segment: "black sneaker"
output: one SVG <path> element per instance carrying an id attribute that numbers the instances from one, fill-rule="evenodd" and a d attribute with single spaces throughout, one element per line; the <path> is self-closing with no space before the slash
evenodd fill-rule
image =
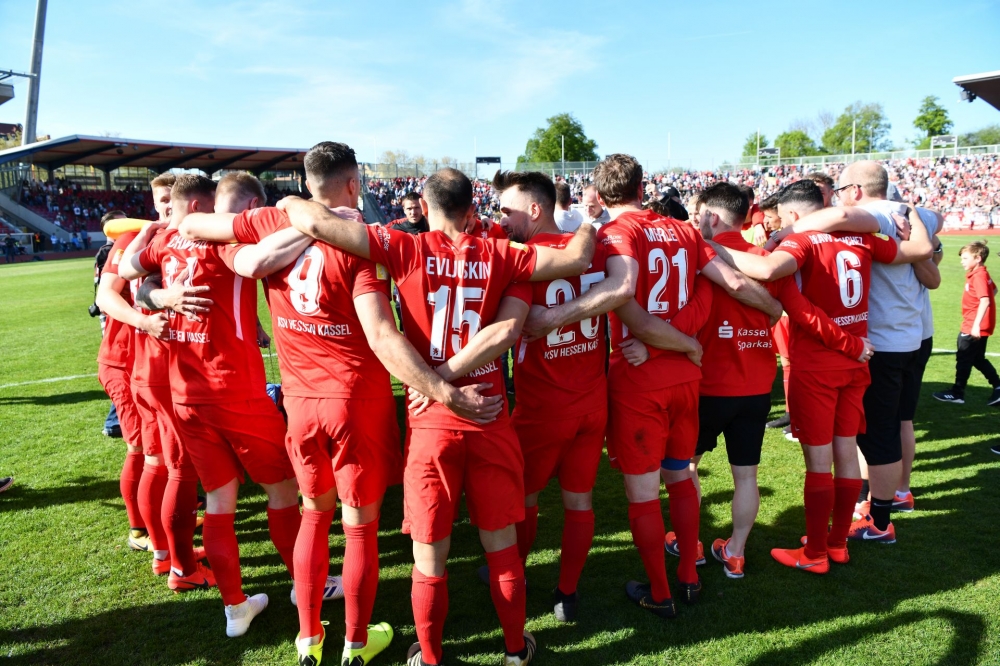
<path id="1" fill-rule="evenodd" d="M 783 428 L 790 425 L 790 414 L 787 412 L 777 419 L 770 421 L 766 423 L 766 428 Z"/>
<path id="2" fill-rule="evenodd" d="M 668 619 L 672 619 L 676 617 L 676 609 L 672 598 L 668 598 L 661 602 L 655 602 L 651 594 L 651 586 L 648 584 L 642 584 L 636 581 L 629 581 L 626 586 L 626 593 L 629 599 L 641 607 L 650 611 L 661 618 Z"/>
<path id="3" fill-rule="evenodd" d="M 996 445 L 995 445 L 990 449 L 992 453 L 999 455 L 1000 455 L 1000 444 Z"/>
<path id="4" fill-rule="evenodd" d="M 576 592 L 570 595 L 565 594 L 557 587 L 553 592 L 554 612 L 556 619 L 560 622 L 566 623 L 575 621 L 577 613 L 578 593 Z"/>
<path id="5" fill-rule="evenodd" d="M 102 434 L 107 437 L 114 438 L 122 438 L 122 432 L 120 426 L 111 426 L 113 427 L 103 429 Z"/>
<path id="6" fill-rule="evenodd" d="M 950 390 L 946 391 L 936 392 L 932 394 L 935 399 L 944 402 L 959 404 L 964 404 L 964 396 L 956 392 Z M 997 394 L 995 390 L 993 394 Z"/>
<path id="7" fill-rule="evenodd" d="M 681 593 L 680 591 L 680 596 L 683 602 L 687 605 L 694 605 L 699 599 L 702 588 L 702 584 L 700 578 L 694 583 L 689 583 L 679 582 Z"/>
<path id="8" fill-rule="evenodd" d="M 992 394 L 987 402 L 987 406 L 995 406 L 1000 404 L 1000 386 L 993 388 Z"/>

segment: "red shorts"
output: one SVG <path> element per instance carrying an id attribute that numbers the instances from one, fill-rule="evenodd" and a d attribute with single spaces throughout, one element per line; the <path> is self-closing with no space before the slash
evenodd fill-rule
<path id="1" fill-rule="evenodd" d="M 659 471 L 663 458 L 689 459 L 695 455 L 699 428 L 699 381 L 690 381 L 654 391 L 631 393 L 609 391 L 609 421 L 607 447 L 612 464 L 626 474 L 636 475 Z"/>
<path id="2" fill-rule="evenodd" d="M 220 488 L 236 478 L 242 482 L 244 468 L 255 483 L 270 484 L 293 478 L 294 473 L 284 447 L 285 423 L 273 402 L 267 397 L 228 403 L 193 405 L 174 405 L 180 435 L 206 492 Z"/>
<path id="3" fill-rule="evenodd" d="M 489 432 L 432 429 L 410 429 L 407 441 L 403 479 L 404 495 L 404 513 L 403 532 L 410 534 L 413 540 L 422 543 L 434 543 L 450 535 L 461 495 L 464 491 L 472 525 L 487 531 L 499 530 L 524 519 L 523 459 L 517 437 L 510 426 Z"/>
<path id="4" fill-rule="evenodd" d="M 197 478 L 190 456 L 184 451 L 175 414 L 169 386 L 132 386 L 136 405 L 142 417 L 144 438 L 148 429 L 153 431 L 149 436 L 155 436 L 159 442 L 166 466 L 173 472 L 180 472 L 180 478 Z M 152 420 L 152 427 L 147 423 Z"/>
<path id="5" fill-rule="evenodd" d="M 98 379 L 107 394 L 116 407 L 123 438 L 126 444 L 143 448 L 144 455 L 155 455 L 160 452 L 151 453 L 147 452 L 143 436 L 141 418 L 135 404 L 130 385 L 130 375 L 126 370 L 99 363 Z"/>
<path id="6" fill-rule="evenodd" d="M 388 486 L 399 482 L 402 466 L 402 454 L 394 398 L 352 399 L 300 397 L 285 395 L 284 406 L 289 420 L 285 445 L 303 496 L 315 498 L 336 487 L 341 503 L 354 507 L 361 507 L 381 500 Z"/>
<path id="7" fill-rule="evenodd" d="M 871 382 L 868 365 L 852 369 L 817 371 L 800 370 L 793 363 L 789 381 L 788 398 L 788 410 L 791 417 L 792 432 L 803 445 L 820 446 L 832 443 L 834 437 L 852 437 L 865 432 L 866 424 L 863 402 L 865 391 Z"/>
<path id="8" fill-rule="evenodd" d="M 779 355 L 787 359 L 790 356 L 789 351 L 790 329 L 790 319 L 787 315 L 783 315 L 775 325 L 772 330 L 775 347 Z"/>
<path id="9" fill-rule="evenodd" d="M 560 486 L 565 491 L 576 493 L 591 492 L 595 483 L 604 443 L 607 414 L 605 410 L 596 410 L 583 416 L 553 421 L 530 421 L 517 419 L 511 420 L 521 447 L 524 462 L 524 488 L 526 496 L 541 491 L 552 478 L 558 477 Z"/>

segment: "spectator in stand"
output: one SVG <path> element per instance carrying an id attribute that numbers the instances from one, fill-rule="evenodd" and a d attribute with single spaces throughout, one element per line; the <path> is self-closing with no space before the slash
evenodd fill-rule
<path id="1" fill-rule="evenodd" d="M 402 202 L 402 209 L 405 217 L 389 222 L 386 226 L 390 228 L 414 235 L 427 232 L 429 231 L 428 223 L 422 212 L 421 203 L 421 195 L 414 191 L 411 191 L 404 196 Z"/>
<path id="2" fill-rule="evenodd" d="M 597 230 L 610 221 L 610 216 L 608 212 L 602 205 L 598 195 L 596 186 L 592 184 L 588 184 L 582 190 L 581 196 L 585 221 L 590 222 Z"/>
<path id="3" fill-rule="evenodd" d="M 15 249 L 17 244 L 14 238 L 9 234 L 7 234 L 3 241 L 5 256 L 5 263 L 15 263 Z"/>
<path id="4" fill-rule="evenodd" d="M 563 180 L 561 180 L 555 183 L 556 195 L 556 203 L 554 215 L 556 225 L 561 231 L 571 233 L 576 231 L 584 221 L 583 216 L 580 211 L 571 208 L 572 198 L 569 184 Z"/>

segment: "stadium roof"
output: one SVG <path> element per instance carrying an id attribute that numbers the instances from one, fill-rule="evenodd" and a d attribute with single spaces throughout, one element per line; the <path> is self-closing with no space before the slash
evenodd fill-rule
<path id="1" fill-rule="evenodd" d="M 995 71 L 986 73 L 962 76 L 954 78 L 953 82 L 964 90 L 973 95 L 973 99 L 977 97 L 982 99 L 1000 111 L 1000 71 Z"/>
<path id="2" fill-rule="evenodd" d="M 108 137 L 73 135 L 0 151 L 0 165 L 11 162 L 31 163 L 53 170 L 69 164 L 86 165 L 109 171 L 125 166 L 144 167 L 160 173 L 174 168 L 197 169 L 209 174 L 223 169 L 244 170 L 259 174 L 265 171 L 282 170 L 299 171 L 303 169 L 303 159 L 308 149 L 247 147 L 171 143 Z"/>

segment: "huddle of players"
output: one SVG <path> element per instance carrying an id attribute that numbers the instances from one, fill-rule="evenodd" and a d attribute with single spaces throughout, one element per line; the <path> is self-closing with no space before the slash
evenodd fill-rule
<path id="1" fill-rule="evenodd" d="M 576 617 L 578 582 L 595 532 L 591 496 L 603 445 L 624 477 L 631 530 L 650 583 L 628 582 L 628 598 L 662 617 L 675 616 L 662 548 L 681 556 L 677 575 L 684 602 L 694 603 L 700 594 L 699 488 L 690 464 L 724 433 L 738 491 L 754 501 L 734 505 L 734 535 L 711 549 L 731 577 L 743 576 L 743 545 L 757 512 L 756 472 L 775 368 L 770 328 L 785 307 L 792 319 L 792 415 L 806 454 L 806 550 L 773 551 L 777 561 L 820 573 L 828 560 L 846 561 L 846 538 L 860 482 L 853 439 L 864 425 L 861 404 L 872 347 L 864 341 L 871 261 L 916 261 L 929 255 L 927 234 L 902 242 L 866 233 L 878 226 L 863 210 L 825 209 L 813 182 L 790 185 L 781 201 L 792 233 L 770 257 L 738 235 L 749 201 L 731 184 L 716 184 L 701 194 L 700 229 L 642 209 L 642 168 L 630 155 L 610 155 L 595 168 L 594 181 L 611 220 L 597 234 L 589 224 L 568 235 L 555 227 L 555 185 L 541 173 L 498 173 L 494 180 L 509 242 L 466 232 L 477 225 L 469 179 L 449 168 L 429 178 L 419 203 L 431 231 L 421 234 L 362 224 L 355 207 L 360 186 L 354 152 L 342 143 L 322 142 L 309 151 L 304 162 L 311 202 L 293 197 L 264 209 L 261 185 L 248 174 L 229 175 L 218 184 L 197 176 L 180 176 L 172 186 L 170 225 L 151 224 L 130 239 L 119 239 L 109 261 L 123 281 L 161 273 L 164 288 L 139 289 L 140 303 L 174 308 L 168 319 L 144 312 L 124 323 L 146 342 L 166 338 L 153 419 L 174 426 L 170 445 L 159 428 L 168 479 L 188 480 L 192 468 L 208 494 L 203 539 L 211 570 L 186 564 L 180 551 L 190 547 L 190 534 L 165 520 L 171 580 L 182 581 L 195 569 L 203 587 L 217 583 L 226 606 L 228 636 L 241 635 L 267 603 L 266 595 L 243 594 L 233 517 L 244 468 L 267 492 L 270 536 L 293 577 L 300 624 L 297 646 L 300 664 L 319 664 L 325 633 L 318 614 L 327 582 L 329 530 L 338 496 L 347 540 L 342 582 L 346 608 L 345 665 L 366 664 L 393 639 L 388 623 L 369 624 L 378 580 L 378 516 L 384 490 L 403 474 L 404 530 L 413 540 L 412 604 L 418 640 L 406 655 L 409 666 L 441 663 L 451 528 L 462 493 L 486 552 L 490 591 L 504 634 L 506 664 L 527 664 L 534 657 L 537 642 L 525 629 L 525 562 L 537 530 L 539 492 L 556 476 L 562 490 L 565 519 L 554 614 L 564 622 Z M 265 282 L 282 373 L 288 429 L 264 391 L 263 364 L 255 343 L 256 278 Z M 401 456 L 389 372 L 409 386 L 408 434 Z M 843 502 L 817 503 L 817 487 L 834 489 L 829 466 L 836 458 L 838 478 L 854 489 L 845 525 Z M 518 404 L 509 418 L 498 356 L 513 346 Z M 399 289 L 404 337 L 396 331 L 389 303 L 389 277 Z M 659 495 L 660 478 L 667 484 L 673 533 L 666 535 Z M 102 381 L 112 398 L 124 396 L 102 363 Z M 751 276 L 776 281 L 763 287 L 722 261 L 717 251 Z M 605 324 L 610 326 L 611 354 L 606 374 Z M 145 520 L 158 555 L 155 527 Z M 801 291 L 789 276 L 799 270 Z"/>

